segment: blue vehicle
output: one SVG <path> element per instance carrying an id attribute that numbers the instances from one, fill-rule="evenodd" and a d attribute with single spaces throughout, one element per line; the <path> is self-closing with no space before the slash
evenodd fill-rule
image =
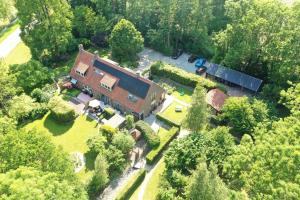
<path id="1" fill-rule="evenodd" d="M 206 61 L 206 59 L 202 58 L 200 58 L 196 60 L 195 67 L 198 68 L 202 67 L 205 63 Z"/>

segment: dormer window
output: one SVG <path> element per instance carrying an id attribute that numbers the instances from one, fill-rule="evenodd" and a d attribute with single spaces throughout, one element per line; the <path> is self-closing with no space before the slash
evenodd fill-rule
<path id="1" fill-rule="evenodd" d="M 137 100 L 137 97 L 132 94 L 129 93 L 128 98 L 131 102 L 137 102 L 138 98 Z"/>
<path id="2" fill-rule="evenodd" d="M 100 83 L 101 87 L 103 87 L 110 91 L 112 91 L 113 87 L 117 80 L 118 79 L 116 79 L 113 77 L 106 74 L 105 74 L 101 80 Z"/>
<path id="3" fill-rule="evenodd" d="M 85 76 L 89 66 L 81 62 L 80 62 L 77 67 L 76 69 L 76 73 L 83 77 Z"/>

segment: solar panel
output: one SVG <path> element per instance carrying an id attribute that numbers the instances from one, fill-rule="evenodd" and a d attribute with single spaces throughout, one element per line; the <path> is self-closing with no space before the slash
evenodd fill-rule
<path id="1" fill-rule="evenodd" d="M 105 64 L 97 60 L 94 61 L 94 66 L 99 69 L 107 73 L 108 73 L 117 78 L 120 79 L 118 85 L 120 87 L 132 94 L 143 99 L 147 96 L 148 91 L 150 87 L 150 85 L 139 79 L 129 75 L 120 70 L 115 69 L 115 68 Z"/>
<path id="2" fill-rule="evenodd" d="M 212 64 L 208 67 L 207 72 L 208 74 L 222 79 L 230 82 L 248 89 L 256 92 L 259 88 L 262 83 L 262 80 L 259 79 L 248 75 L 238 71 L 223 67 L 216 64 Z"/>

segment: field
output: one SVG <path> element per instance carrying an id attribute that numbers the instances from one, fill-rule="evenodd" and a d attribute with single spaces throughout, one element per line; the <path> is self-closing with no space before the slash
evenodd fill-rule
<path id="1" fill-rule="evenodd" d="M 4 62 L 9 65 L 14 64 L 22 64 L 28 62 L 31 58 L 31 53 L 29 48 L 22 42 L 20 42 L 9 54 L 9 55 L 4 58 Z"/>

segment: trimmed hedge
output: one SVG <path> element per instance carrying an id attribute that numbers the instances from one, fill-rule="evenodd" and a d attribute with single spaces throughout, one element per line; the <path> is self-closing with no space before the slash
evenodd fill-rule
<path id="1" fill-rule="evenodd" d="M 120 193 L 119 193 L 115 199 L 118 200 L 126 200 L 130 198 L 131 196 L 140 185 L 143 181 L 145 177 L 146 173 L 145 169 L 140 169 L 135 176 L 131 178 L 128 182 L 123 188 Z"/>
<path id="2" fill-rule="evenodd" d="M 63 123 L 69 122 L 73 121 L 76 117 L 76 114 L 74 109 L 66 102 L 59 97 L 57 95 L 50 100 L 48 105 L 51 111 L 50 116 L 57 121 Z"/>
<path id="3" fill-rule="evenodd" d="M 152 150 L 147 154 L 146 158 L 147 164 L 152 164 L 160 157 L 162 153 L 166 148 L 169 143 L 174 139 L 179 132 L 179 128 L 177 127 L 172 127 L 168 132 L 169 138 L 167 140 L 163 141 L 161 141 L 161 143 L 158 148 Z"/>
<path id="4" fill-rule="evenodd" d="M 165 77 L 170 79 L 183 85 L 189 86 L 192 87 L 196 87 L 197 84 L 199 84 L 205 88 L 209 90 L 210 89 L 216 88 L 218 85 L 214 82 L 208 79 L 202 77 L 198 75 L 187 72 L 179 68 L 161 62 L 161 61 L 157 61 L 159 62 L 154 63 L 150 68 L 151 75 L 153 75 Z"/>
<path id="5" fill-rule="evenodd" d="M 136 123 L 135 127 L 140 131 L 147 142 L 150 148 L 154 148 L 159 146 L 160 142 L 160 138 L 154 132 L 150 126 L 145 122 L 141 120 L 140 120 Z"/>
<path id="6" fill-rule="evenodd" d="M 169 119 L 161 115 L 163 114 L 159 113 L 157 115 L 156 113 L 156 118 L 161 121 L 168 125 L 168 126 L 172 126 L 170 127 L 174 126 L 180 128 L 181 126 L 182 125 Z"/>

